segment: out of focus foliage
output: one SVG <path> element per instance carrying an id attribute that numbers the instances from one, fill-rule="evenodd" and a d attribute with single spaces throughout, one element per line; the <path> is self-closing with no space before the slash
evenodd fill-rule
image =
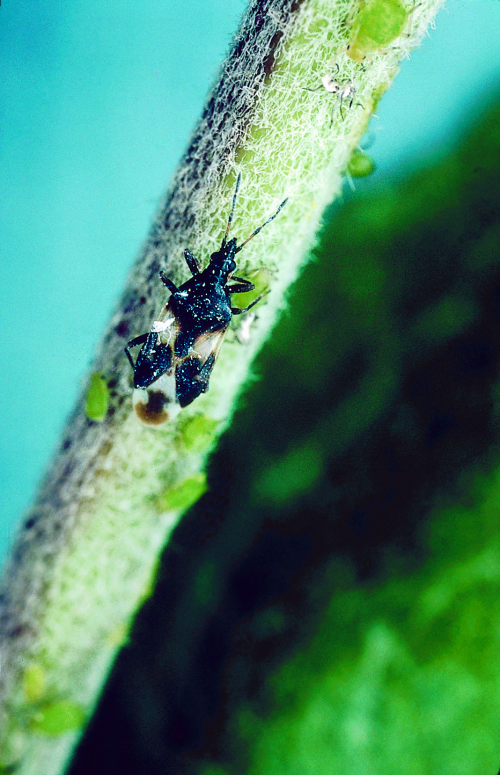
<path id="1" fill-rule="evenodd" d="M 157 588 L 136 623 L 130 646 L 122 653 L 107 691 L 70 773 L 169 773 L 279 775 L 432 775 L 494 775 L 500 767 L 500 435 L 500 108 L 493 109 L 453 155 L 397 184 L 334 211 L 312 262 L 290 296 L 290 308 L 255 366 L 260 378 L 242 399 L 242 407 L 211 463 L 207 492 L 177 530 L 165 554 Z"/>

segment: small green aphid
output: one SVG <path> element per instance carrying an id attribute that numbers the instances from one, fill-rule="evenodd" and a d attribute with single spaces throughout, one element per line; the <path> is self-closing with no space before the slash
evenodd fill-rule
<path id="1" fill-rule="evenodd" d="M 85 409 L 87 418 L 98 422 L 102 422 L 106 416 L 108 410 L 109 400 L 109 391 L 107 383 L 101 373 L 92 373 L 89 388 L 87 393 Z"/>
<path id="2" fill-rule="evenodd" d="M 31 703 L 36 703 L 42 698 L 45 690 L 46 678 L 45 672 L 39 664 L 33 663 L 26 668 L 23 677 L 23 689 L 26 700 Z"/>
<path id="3" fill-rule="evenodd" d="M 157 502 L 158 508 L 163 511 L 169 511 L 173 510 L 184 511 L 196 503 L 207 490 L 206 475 L 202 472 L 186 479 L 179 484 L 166 490 L 159 498 Z"/>
<path id="4" fill-rule="evenodd" d="M 353 23 L 349 45 L 346 52 L 351 59 L 359 63 L 363 62 L 367 56 L 384 48 L 402 34 L 409 19 L 409 13 L 401 0 L 370 0 L 366 2 L 362 0 L 360 9 Z"/>
<path id="5" fill-rule="evenodd" d="M 195 452 L 205 449 L 213 444 L 215 437 L 216 431 L 220 423 L 207 415 L 203 414 L 196 414 L 186 419 L 181 425 L 179 431 L 179 439 L 185 448 Z"/>
<path id="6" fill-rule="evenodd" d="M 363 152 L 355 151 L 352 155 L 347 167 L 347 171 L 351 176 L 356 178 L 369 176 L 375 169 L 375 163 L 372 158 Z"/>
<path id="7" fill-rule="evenodd" d="M 83 727 L 85 720 L 85 713 L 83 708 L 78 704 L 68 701 L 61 700 L 46 705 L 40 708 L 33 717 L 31 724 L 31 730 L 36 733 L 50 737 L 57 737 L 67 732 L 79 730 Z"/>

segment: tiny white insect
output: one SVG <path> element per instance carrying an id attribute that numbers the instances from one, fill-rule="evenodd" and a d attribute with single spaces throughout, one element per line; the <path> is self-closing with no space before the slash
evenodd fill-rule
<path id="1" fill-rule="evenodd" d="M 312 89 L 305 87 L 301 87 L 305 90 L 313 92 L 317 92 L 323 88 L 329 93 L 335 94 L 337 98 L 332 110 L 330 125 L 332 127 L 336 108 L 339 107 L 339 111 L 342 119 L 344 119 L 342 108 L 344 103 L 350 108 L 352 107 L 357 90 L 356 82 L 352 80 L 341 81 L 331 73 L 327 73 L 321 78 L 322 86 Z M 340 69 L 338 64 L 335 65 L 337 75 Z M 364 107 L 360 102 L 356 102 L 356 106 Z"/>
<path id="2" fill-rule="evenodd" d="M 241 323 L 236 332 L 236 336 L 238 340 L 241 344 L 249 344 L 251 337 L 251 327 L 253 323 L 257 316 L 256 313 L 253 312 L 246 315 L 241 322 Z"/>
<path id="3" fill-rule="evenodd" d="M 168 328 L 172 326 L 175 321 L 175 318 L 170 318 L 164 321 L 157 320 L 153 322 L 151 330 L 156 333 L 164 332 Z"/>

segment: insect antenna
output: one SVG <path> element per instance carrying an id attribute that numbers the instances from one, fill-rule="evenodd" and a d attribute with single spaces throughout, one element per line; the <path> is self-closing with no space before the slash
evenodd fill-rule
<path id="1" fill-rule="evenodd" d="M 222 242 L 221 249 L 225 247 L 227 239 L 229 233 L 233 218 L 239 189 L 241 181 L 241 171 L 237 178 L 235 190 L 233 197 L 232 206 L 228 220 L 226 231 Z"/>
<path id="2" fill-rule="evenodd" d="M 316 88 L 312 89 L 307 87 L 299 87 L 303 90 L 306 90 L 312 92 L 316 92 L 323 88 L 323 85 L 321 85 Z"/>
<path id="3" fill-rule="evenodd" d="M 236 248 L 235 253 L 237 253 L 255 236 L 268 224 L 275 219 L 284 206 L 288 200 L 287 197 L 279 206 L 274 214 L 264 222 L 261 226 L 254 230 L 250 236 L 239 246 Z"/>

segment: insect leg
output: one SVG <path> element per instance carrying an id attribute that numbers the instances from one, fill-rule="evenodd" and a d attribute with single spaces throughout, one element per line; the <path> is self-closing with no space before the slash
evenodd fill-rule
<path id="1" fill-rule="evenodd" d="M 245 308 L 235 308 L 231 307 L 231 311 L 233 315 L 243 314 L 247 312 L 258 303 L 262 300 L 263 297 L 269 293 L 269 291 L 265 291 L 267 292 L 261 294 L 250 304 Z"/>
<path id="2" fill-rule="evenodd" d="M 234 285 L 227 286 L 227 290 L 231 293 L 243 293 L 252 291 L 255 289 L 255 285 L 249 281 L 244 281 L 244 280 L 239 283 Z M 240 278 L 235 278 L 238 279 Z"/>
<path id="3" fill-rule="evenodd" d="M 192 274 L 193 275 L 197 275 L 200 271 L 198 261 L 192 252 L 185 248 L 184 253 L 184 257 Z"/>
<path id="4" fill-rule="evenodd" d="M 130 349 L 136 346 L 141 345 L 145 343 L 150 333 L 146 333 L 135 338 L 129 341 L 124 349 L 130 363 L 133 369 L 135 369 L 135 365 L 132 358 L 130 354 Z"/>
<path id="5" fill-rule="evenodd" d="M 337 100 L 334 104 L 331 115 L 330 128 L 332 127 L 334 120 L 335 113 L 337 106 L 338 102 L 338 98 Z M 342 114 L 341 115 L 342 117 Z"/>
<path id="6" fill-rule="evenodd" d="M 159 273 L 161 279 L 163 283 L 171 292 L 171 293 L 175 293 L 178 290 L 174 283 L 167 277 L 166 276 L 162 269 Z"/>
<path id="7" fill-rule="evenodd" d="M 237 280 L 240 284 L 241 283 L 245 284 L 249 282 L 249 281 L 239 277 L 233 274 L 232 276 L 231 274 L 231 279 Z"/>

